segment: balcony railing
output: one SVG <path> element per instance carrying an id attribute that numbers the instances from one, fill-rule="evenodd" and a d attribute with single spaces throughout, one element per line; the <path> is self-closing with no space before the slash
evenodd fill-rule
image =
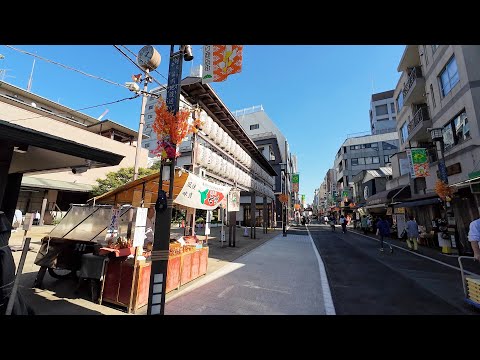
<path id="1" fill-rule="evenodd" d="M 408 127 L 408 133 L 411 134 L 416 127 L 424 121 L 430 120 L 427 107 L 425 106 L 421 106 L 416 112 L 413 117 L 413 119 L 409 122 Z"/>
<path id="2" fill-rule="evenodd" d="M 404 99 L 406 98 L 408 94 L 416 80 L 418 78 L 422 77 L 421 67 L 413 67 L 411 71 L 408 79 L 404 87 L 403 91 L 403 95 Z"/>

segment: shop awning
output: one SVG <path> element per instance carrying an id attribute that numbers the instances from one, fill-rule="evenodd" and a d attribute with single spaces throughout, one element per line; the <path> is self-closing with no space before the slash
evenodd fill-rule
<path id="1" fill-rule="evenodd" d="M 410 189 L 410 185 L 405 185 L 407 186 L 402 186 L 392 189 L 380 192 L 369 197 L 366 202 L 366 208 L 373 208 L 373 205 L 379 205 L 386 206 L 391 202 L 392 198 L 396 200 L 409 198 L 411 196 Z"/>
<path id="2" fill-rule="evenodd" d="M 404 201 L 400 203 L 396 204 L 393 205 L 394 208 L 409 207 L 413 207 L 427 205 L 437 204 L 441 204 L 443 202 L 442 201 L 439 197 L 435 195 L 435 197 L 424 198 L 410 201 Z"/>
<path id="3" fill-rule="evenodd" d="M 149 207 L 155 203 L 158 196 L 159 172 L 130 182 L 116 189 L 94 198 L 95 203 L 102 204 L 108 204 L 117 205 L 130 204 L 135 207 L 141 206 L 143 199 L 144 206 Z M 174 193 L 174 197 L 176 197 L 182 189 L 188 177 L 188 173 L 182 171 L 180 176 L 175 174 L 173 191 Z M 168 193 L 169 189 L 169 179 L 162 182 L 162 189 Z"/>

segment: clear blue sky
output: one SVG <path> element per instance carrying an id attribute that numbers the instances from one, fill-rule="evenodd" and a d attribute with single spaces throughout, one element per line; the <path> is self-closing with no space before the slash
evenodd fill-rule
<path id="1" fill-rule="evenodd" d="M 266 112 L 286 136 L 293 152 L 298 156 L 300 176 L 300 193 L 305 194 L 308 204 L 312 201 L 314 191 L 320 184 L 326 172 L 333 164 L 335 154 L 348 134 L 369 130 L 369 109 L 372 90 L 379 92 L 394 89 L 400 75 L 396 70 L 405 46 L 376 45 L 334 46 L 315 45 L 307 46 L 268 46 L 246 45 L 244 49 L 242 73 L 230 76 L 224 83 L 213 83 L 213 87 L 228 107 L 233 110 L 262 104 Z M 78 109 L 132 96 L 128 90 L 97 80 L 37 59 L 33 76 L 32 92 L 74 109 Z M 21 45 L 16 47 L 121 84 L 131 80 L 131 75 L 140 72 L 112 46 L 103 45 L 35 46 Z M 26 89 L 34 58 L 0 45 L 0 51 L 5 57 L 0 63 L 0 68 L 9 69 L 5 81 Z M 109 111 L 105 117 L 137 130 L 141 103 L 139 99 L 82 111 L 96 118 L 108 107 Z M 168 70 L 169 45 L 154 45 L 162 56 L 162 63 L 157 70 L 166 77 Z M 202 58 L 201 45 L 194 45 L 194 65 L 200 64 Z M 184 63 L 184 77 L 189 74 L 192 63 Z M 144 45 L 126 45 L 135 53 Z M 156 73 L 152 74 L 163 84 L 167 81 Z M 154 82 L 150 88 L 157 86 Z"/>

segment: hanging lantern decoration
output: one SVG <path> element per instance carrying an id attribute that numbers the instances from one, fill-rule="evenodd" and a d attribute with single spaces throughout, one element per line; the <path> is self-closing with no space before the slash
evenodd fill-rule
<path id="1" fill-rule="evenodd" d="M 279 197 L 279 201 L 283 204 L 287 203 L 288 201 L 288 195 L 286 194 L 280 194 Z"/>

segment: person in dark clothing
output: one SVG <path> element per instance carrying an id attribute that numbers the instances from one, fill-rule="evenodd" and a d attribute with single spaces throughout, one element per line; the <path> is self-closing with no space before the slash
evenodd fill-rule
<path id="1" fill-rule="evenodd" d="M 6 311 L 8 302 L 13 288 L 13 284 L 15 280 L 15 276 L 16 268 L 10 247 L 8 245 L 9 239 L 11 234 L 12 226 L 4 212 L 0 211 L 0 315 L 4 315 Z M 12 315 L 34 315 L 33 309 L 25 302 L 23 297 L 20 292 L 17 291 L 12 311 Z"/>
<path id="2" fill-rule="evenodd" d="M 340 223 L 342 227 L 342 232 L 345 233 L 346 233 L 347 219 L 343 214 L 342 214 L 340 218 Z"/>
<path id="3" fill-rule="evenodd" d="M 383 217 L 379 217 L 379 219 L 376 225 L 377 225 L 377 235 L 379 235 L 380 239 L 380 244 L 381 246 L 380 251 L 384 251 L 384 239 L 389 237 L 390 235 L 390 225 L 387 220 L 386 221 Z M 392 246 L 388 243 L 387 244 L 390 248 L 390 252 L 394 252 Z"/>

